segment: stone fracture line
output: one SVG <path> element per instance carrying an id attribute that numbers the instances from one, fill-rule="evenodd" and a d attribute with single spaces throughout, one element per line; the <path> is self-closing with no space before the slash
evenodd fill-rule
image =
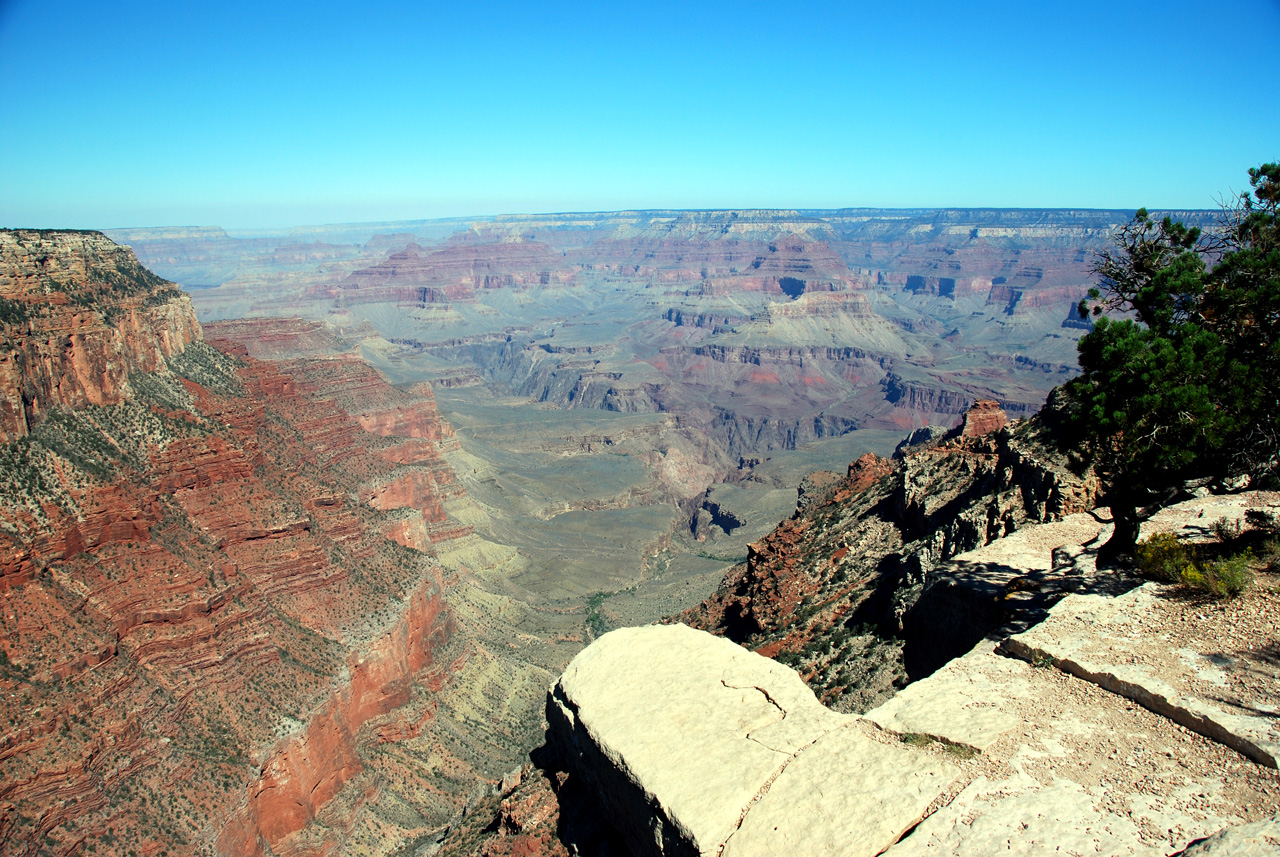
<path id="1" fill-rule="evenodd" d="M 960 774 L 959 768 L 924 751 L 864 734 L 869 727 L 861 718 L 835 713 L 822 706 L 794 671 L 720 638 L 679 625 L 621 629 L 604 635 L 575 658 L 551 692 L 548 707 L 548 743 L 573 773 L 590 785 L 637 854 L 667 857 L 751 857 L 784 853 L 874 857 L 921 820 L 930 805 Z"/>
<path id="2" fill-rule="evenodd" d="M 722 857 L 729 843 L 741 828 L 751 810 L 762 800 L 771 788 L 773 784 L 782 774 L 790 763 L 813 743 L 799 749 L 785 760 L 772 775 L 764 783 L 751 800 L 743 809 L 737 824 L 716 852 L 717 857 Z"/>

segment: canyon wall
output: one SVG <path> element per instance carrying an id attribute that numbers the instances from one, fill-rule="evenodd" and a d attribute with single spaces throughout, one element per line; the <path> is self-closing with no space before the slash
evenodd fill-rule
<path id="1" fill-rule="evenodd" d="M 154 372 L 201 335 L 189 298 L 140 265 L 130 249 L 117 246 L 100 233 L 51 233 L 32 230 L 0 231 L 0 314 L 4 338 L 0 342 L 0 441 L 9 442 L 26 435 L 51 408 L 118 404 L 130 397 L 129 374 Z"/>
<path id="2" fill-rule="evenodd" d="M 850 464 L 843 477 L 810 481 L 793 516 L 750 547 L 747 561 L 731 570 L 715 594 L 679 618 L 691 625 L 718 633 L 796 668 L 825 704 L 841 711 L 864 711 L 891 695 L 895 689 L 968 650 L 986 630 L 977 624 L 944 643 L 930 644 L 921 633 L 903 634 L 904 627 L 940 624 L 940 616 L 925 617 L 919 603 L 927 573 L 952 556 L 987 544 L 1025 527 L 1093 508 L 1100 488 L 1095 478 L 1075 474 L 1055 448 L 1047 422 L 1038 418 L 1011 424 L 996 403 L 983 400 L 966 412 L 963 423 L 948 434 L 920 431 L 893 461 L 867 455 Z M 999 625 L 999 608 L 986 620 Z"/>
<path id="3" fill-rule="evenodd" d="M 462 654 L 437 548 L 470 531 L 447 520 L 443 503 L 462 494 L 442 453 L 452 438 L 427 388 L 398 391 L 355 357 L 266 363 L 248 355 L 246 326 L 202 334 L 186 297 L 138 266 L 130 253 L 96 234 L 0 232 L 5 314 L 0 336 L 13 345 L 4 390 L 8 402 L 0 478 L 0 853 L 326 854 L 342 843 L 367 802 L 395 788 L 369 754 L 431 731 L 435 695 L 448 684 Z M 465 794 L 427 795 L 419 830 L 438 825 Z M 467 783 L 469 765 L 438 749 L 437 756 Z M 407 528 L 425 535 L 408 546 L 395 536 Z"/>

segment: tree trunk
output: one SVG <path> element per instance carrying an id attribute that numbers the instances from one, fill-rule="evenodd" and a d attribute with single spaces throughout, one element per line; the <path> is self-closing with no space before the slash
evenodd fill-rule
<path id="1" fill-rule="evenodd" d="M 1139 538 L 1141 521 L 1136 506 L 1132 504 L 1114 503 L 1111 507 L 1114 530 L 1110 539 L 1098 550 L 1098 563 L 1110 565 L 1133 564 L 1136 546 Z"/>

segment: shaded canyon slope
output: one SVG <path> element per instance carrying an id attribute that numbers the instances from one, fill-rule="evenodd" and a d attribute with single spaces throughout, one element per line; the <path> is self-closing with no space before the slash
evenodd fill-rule
<path id="1" fill-rule="evenodd" d="M 750 546 L 747 561 L 731 570 L 715 594 L 679 618 L 689 624 L 723 635 L 795 668 L 824 703 L 840 711 L 863 712 L 968 650 L 987 632 L 1015 618 L 1021 602 L 960 604 L 959 590 L 949 591 L 943 615 L 931 611 L 933 599 L 921 598 L 930 572 L 955 555 L 981 547 L 1027 525 L 1054 521 L 1095 507 L 1100 487 L 1091 474 L 1077 475 L 1056 450 L 1045 418 L 1010 423 L 993 401 L 976 403 L 960 427 L 941 438 L 925 429 L 907 438 L 892 461 L 868 455 L 850 464 L 844 475 L 815 473 L 806 480 L 796 512 L 768 536 Z"/>
<path id="2" fill-rule="evenodd" d="M 526 751 L 550 667 L 567 659 L 531 635 L 520 657 L 510 655 L 511 624 L 522 621 L 522 606 L 486 590 L 477 577 L 511 560 L 511 551 L 483 544 L 455 515 L 468 501 L 444 455 L 456 444 L 427 387 L 396 389 L 356 356 L 271 362 L 254 359 L 234 333 L 198 324 L 187 296 L 98 233 L 0 231 L 0 337 L 3 341 L 0 485 L 0 853 L 323 854 L 345 843 L 383 853 L 435 835 L 480 780 L 493 778 Z"/>

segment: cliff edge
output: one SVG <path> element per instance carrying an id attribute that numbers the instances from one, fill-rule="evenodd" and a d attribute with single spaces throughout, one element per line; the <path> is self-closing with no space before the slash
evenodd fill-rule
<path id="1" fill-rule="evenodd" d="M 25 437 L 52 408 L 116 405 L 132 397 L 130 374 L 155 372 L 202 335 L 190 299 L 174 285 L 142 267 L 130 249 L 115 244 L 99 232 L 0 230 L 0 443 Z"/>
<path id="2" fill-rule="evenodd" d="M 719 638 L 679 625 L 619 630 L 604 636 L 577 656 L 548 694 L 548 745 L 556 760 L 612 819 L 633 855 L 801 854 L 975 857 L 997 853 L 1170 855 L 1191 847 L 1198 853 L 1272 853 L 1280 827 L 1279 726 L 1280 574 L 1266 573 L 1239 601 L 1226 604 L 1189 600 L 1169 585 L 1149 583 L 1121 594 L 1068 594 L 1047 612 L 1045 620 L 1019 633 L 987 640 L 862 716 L 836 713 L 820 705 L 795 672 Z M 956 577 L 996 565 L 1022 574 L 1088 579 L 1116 576 L 1092 563 L 1098 526 L 1082 545 L 1070 541 L 1089 532 L 1088 515 L 1024 529 L 978 550 L 957 555 L 939 573 Z M 1280 504 L 1280 495 L 1198 499 L 1166 510 L 1151 526 L 1195 536 L 1207 517 L 1241 518 L 1247 506 Z M 1204 844 L 1196 844 L 1223 828 L 1238 828 Z"/>

